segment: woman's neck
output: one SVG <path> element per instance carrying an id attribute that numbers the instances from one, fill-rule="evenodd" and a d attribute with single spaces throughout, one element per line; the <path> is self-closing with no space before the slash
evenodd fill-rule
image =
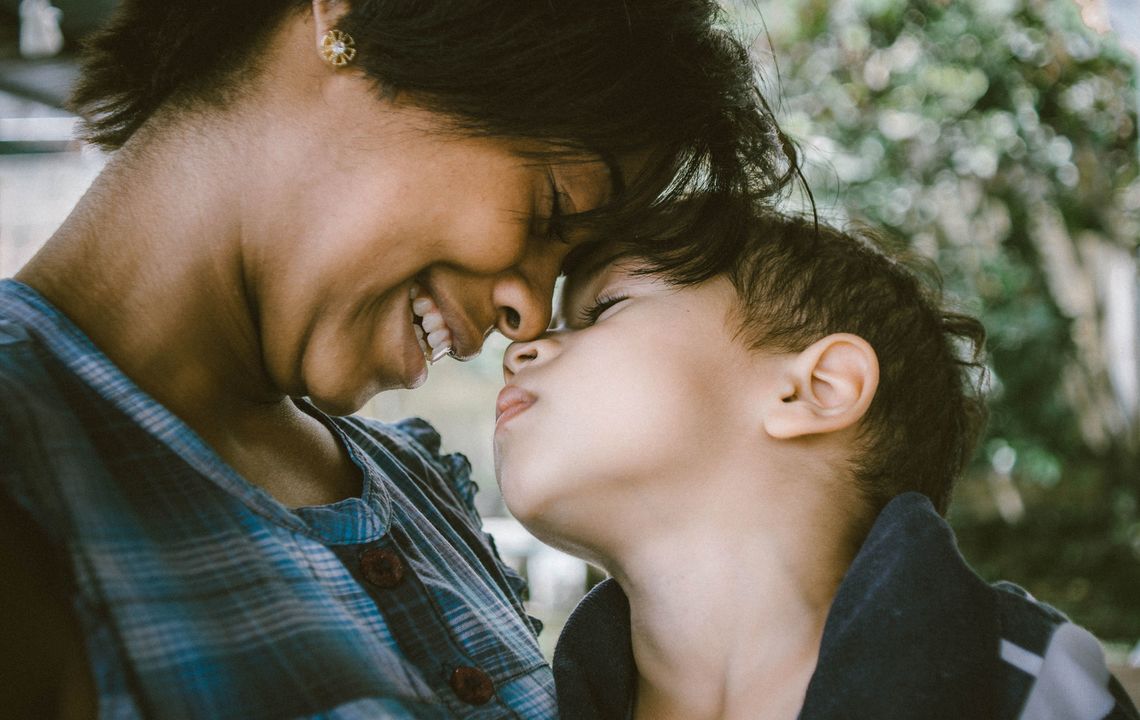
<path id="1" fill-rule="evenodd" d="M 206 137 L 193 148 L 173 148 L 154 141 L 141 153 L 128 147 L 116 155 L 57 233 L 15 278 L 35 288 L 74 322 L 139 387 L 191 427 L 237 472 L 289 506 L 318 505 L 360 495 L 360 475 L 334 436 L 319 421 L 303 412 L 271 382 L 263 365 L 255 308 L 247 294 L 248 260 L 242 257 L 241 184 L 226 182 L 234 160 L 227 161 L 209 148 L 233 154 L 219 137 Z"/>
<path id="2" fill-rule="evenodd" d="M 638 675 L 637 718 L 749 718 L 796 718 L 816 664 L 827 611 L 853 554 L 841 516 L 830 518 L 811 502 L 797 506 L 791 500 L 766 504 L 779 510 L 754 512 L 736 522 L 723 514 L 702 517 L 698 508 L 689 527 L 674 528 L 633 545 L 613 573 L 630 599 L 632 644 Z M 755 504 L 726 502 L 721 507 L 763 507 Z"/>
<path id="3" fill-rule="evenodd" d="M 198 407 L 215 415 L 231 398 L 244 397 L 271 400 L 262 374 L 252 316 L 241 291 L 242 264 L 235 198 L 226 196 L 223 168 L 209 160 L 209 140 L 194 148 L 173 148 L 153 138 L 143 150 L 128 146 L 116 154 L 59 230 L 15 278 L 36 288 L 84 331 L 139 386 L 189 421 Z"/>

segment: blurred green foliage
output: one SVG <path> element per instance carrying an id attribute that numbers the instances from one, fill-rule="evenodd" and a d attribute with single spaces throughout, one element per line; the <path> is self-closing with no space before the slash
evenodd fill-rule
<path id="1" fill-rule="evenodd" d="M 1137 348 L 1104 348 L 1103 260 L 1132 265 L 1140 232 L 1140 170 L 1138 166 L 1135 61 L 1112 41 L 1086 29 L 1072 0 L 774 0 L 737 8 L 737 22 L 757 36 L 779 117 L 803 150 L 806 175 L 823 215 L 837 221 L 856 220 L 889 230 L 940 267 L 949 294 L 985 321 L 989 336 L 991 421 L 974 468 L 961 487 L 953 516 L 964 554 L 985 577 L 1010 579 L 1065 611 L 1105 639 L 1134 641 L 1140 637 L 1140 548 L 1138 432 L 1109 380 L 1107 357 Z M 1000 515 L 993 482 L 995 472 L 1012 488 L 1025 512 Z"/>

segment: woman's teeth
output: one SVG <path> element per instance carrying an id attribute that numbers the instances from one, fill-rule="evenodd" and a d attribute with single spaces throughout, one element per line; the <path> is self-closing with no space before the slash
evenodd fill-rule
<path id="1" fill-rule="evenodd" d="M 439 309 L 432 298 L 417 285 L 413 284 L 410 290 L 411 309 L 414 317 L 413 326 L 418 340 L 426 359 L 434 363 L 451 351 L 452 341 L 450 332 Z"/>

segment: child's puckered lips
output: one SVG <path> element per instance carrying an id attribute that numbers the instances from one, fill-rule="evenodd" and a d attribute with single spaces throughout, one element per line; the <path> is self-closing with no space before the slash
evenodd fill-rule
<path id="1" fill-rule="evenodd" d="M 524 411 L 536 402 L 536 396 L 520 387 L 508 384 L 499 393 L 496 404 L 496 427 L 500 427 L 510 419 Z"/>

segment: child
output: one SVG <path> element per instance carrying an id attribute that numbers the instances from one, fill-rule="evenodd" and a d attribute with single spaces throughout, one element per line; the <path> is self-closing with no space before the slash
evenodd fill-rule
<path id="1" fill-rule="evenodd" d="M 563 296 L 563 326 L 535 341 L 510 345 L 504 360 L 506 385 L 499 397 L 495 441 L 499 482 L 508 508 L 539 538 L 602 567 L 612 575 L 581 601 L 560 637 L 553 664 L 563 719 L 579 718 L 1088 718 L 1137 718 L 1137 711 L 1107 669 L 1096 638 L 1012 585 L 983 583 L 962 560 L 944 516 L 953 485 L 970 459 L 983 422 L 983 328 L 976 319 L 946 311 L 914 272 L 870 242 L 806 220 L 749 209 L 750 242 L 704 263 L 704 274 L 661 269 L 660 259 L 618 250 L 571 268 Z"/>

